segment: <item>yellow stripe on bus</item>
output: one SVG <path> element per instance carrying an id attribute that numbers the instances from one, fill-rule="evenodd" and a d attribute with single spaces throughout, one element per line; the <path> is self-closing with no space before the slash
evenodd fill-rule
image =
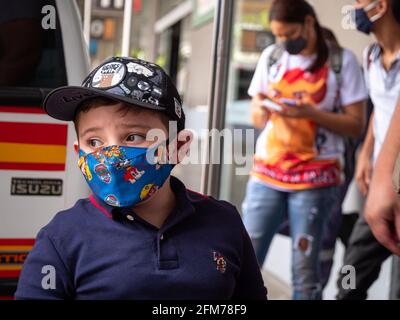
<path id="1" fill-rule="evenodd" d="M 17 252 L 21 251 L 23 252 L 30 251 L 32 248 L 32 246 L 21 246 L 7 245 L 9 246 L 4 245 L 0 245 L 0 253 L 4 252 L 2 251 L 13 252 Z"/>
<path id="2" fill-rule="evenodd" d="M 10 271 L 21 270 L 22 268 L 22 264 L 18 264 L 20 265 L 0 265 L 0 271 Z"/>
<path id="3" fill-rule="evenodd" d="M 66 160 L 66 147 L 58 145 L 25 144 L 17 143 L 0 143 L 0 162 L 15 163 L 36 163 L 59 164 L 64 164 Z"/>

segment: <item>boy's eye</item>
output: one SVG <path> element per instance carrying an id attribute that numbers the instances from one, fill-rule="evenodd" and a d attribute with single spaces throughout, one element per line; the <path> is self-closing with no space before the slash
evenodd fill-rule
<path id="1" fill-rule="evenodd" d="M 142 135 L 136 134 L 132 134 L 130 135 L 126 138 L 127 142 L 133 142 L 137 143 L 141 142 L 145 140 L 145 137 Z"/>
<path id="2" fill-rule="evenodd" d="M 97 148 L 95 147 L 99 147 L 103 144 L 102 143 L 100 140 L 96 139 L 90 139 L 89 141 L 89 145 L 92 147 Z"/>

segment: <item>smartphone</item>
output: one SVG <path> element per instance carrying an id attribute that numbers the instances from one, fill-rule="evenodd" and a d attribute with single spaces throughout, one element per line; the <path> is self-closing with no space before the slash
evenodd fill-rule
<path id="1" fill-rule="evenodd" d="M 282 106 L 281 106 L 273 101 L 269 99 L 264 99 L 263 102 L 263 106 L 267 108 L 272 111 L 277 111 L 279 112 L 283 110 Z"/>
<path id="2" fill-rule="evenodd" d="M 297 101 L 293 99 L 281 98 L 279 99 L 280 103 L 281 103 L 291 107 L 297 106 Z"/>

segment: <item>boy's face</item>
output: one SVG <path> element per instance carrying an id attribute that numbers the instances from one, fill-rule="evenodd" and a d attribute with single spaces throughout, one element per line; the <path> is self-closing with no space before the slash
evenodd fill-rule
<path id="1" fill-rule="evenodd" d="M 168 136 L 168 131 L 165 124 L 162 120 L 161 116 L 154 111 L 132 106 L 126 109 L 122 103 L 118 103 L 114 105 L 92 107 L 89 111 L 80 112 L 75 123 L 77 127 L 77 131 L 79 146 L 85 153 L 89 153 L 104 147 L 113 145 L 143 147 L 148 147 L 154 143 L 154 141 L 146 140 L 147 132 L 152 129 L 158 129 L 163 131 L 166 137 Z"/>

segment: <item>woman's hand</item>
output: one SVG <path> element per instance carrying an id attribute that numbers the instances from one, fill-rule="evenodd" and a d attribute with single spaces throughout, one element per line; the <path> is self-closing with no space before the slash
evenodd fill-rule
<path id="1" fill-rule="evenodd" d="M 306 118 L 313 119 L 315 113 L 319 111 L 318 110 L 309 104 L 305 104 L 299 103 L 298 105 L 292 106 L 282 105 L 282 111 L 276 113 L 284 117 L 293 118 Z"/>
<path id="2" fill-rule="evenodd" d="M 263 129 L 265 126 L 269 118 L 270 114 L 270 112 L 264 107 L 262 102 L 265 98 L 265 96 L 261 94 L 257 94 L 259 95 L 254 96 L 252 100 L 251 107 L 251 114 L 253 126 L 258 129 Z"/>

